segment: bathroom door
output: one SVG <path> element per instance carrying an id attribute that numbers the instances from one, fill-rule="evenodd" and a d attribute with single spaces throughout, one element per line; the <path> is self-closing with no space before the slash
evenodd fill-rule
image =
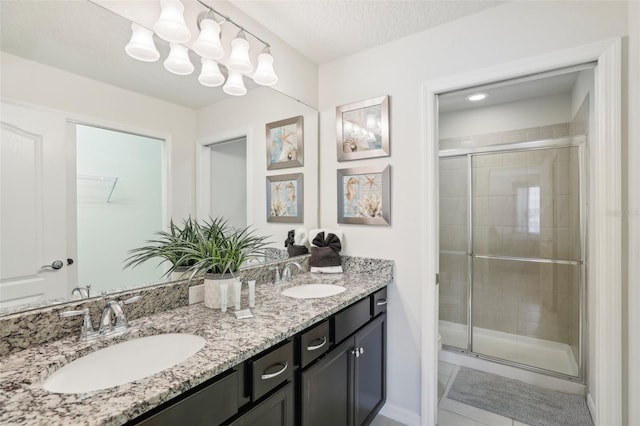
<path id="1" fill-rule="evenodd" d="M 0 168 L 0 307 L 4 308 L 25 303 L 33 303 L 68 296 L 67 279 L 68 270 L 67 253 L 67 178 L 65 133 L 66 123 L 63 117 L 47 112 L 2 102 Z"/>

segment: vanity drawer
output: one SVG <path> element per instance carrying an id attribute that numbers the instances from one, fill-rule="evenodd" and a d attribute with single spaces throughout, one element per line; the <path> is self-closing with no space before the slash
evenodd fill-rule
<path id="1" fill-rule="evenodd" d="M 328 350 L 331 345 L 330 338 L 330 330 L 329 321 L 325 320 L 300 335 L 300 367 L 303 368 Z"/>
<path id="2" fill-rule="evenodd" d="M 386 287 L 380 290 L 379 290 L 372 295 L 371 302 L 371 308 L 372 316 L 376 316 L 381 313 L 387 311 L 387 291 Z"/>
<path id="3" fill-rule="evenodd" d="M 294 348 L 293 341 L 291 340 L 286 343 L 262 355 L 251 362 L 252 380 L 252 400 L 255 401 L 283 382 L 292 377 L 295 368 L 294 361 Z"/>
<path id="4" fill-rule="evenodd" d="M 238 410 L 237 391 L 238 378 L 236 370 L 230 370 L 230 373 L 212 383 L 201 386 L 187 393 L 186 397 L 179 397 L 171 401 L 152 412 L 142 420 L 135 420 L 129 424 L 149 426 L 156 426 L 185 424 L 192 425 L 206 425 L 219 424 L 236 414 Z"/>
<path id="5" fill-rule="evenodd" d="M 334 343 L 338 344 L 343 340 L 369 321 L 371 317 L 370 297 L 366 297 L 340 312 L 333 317 Z"/>

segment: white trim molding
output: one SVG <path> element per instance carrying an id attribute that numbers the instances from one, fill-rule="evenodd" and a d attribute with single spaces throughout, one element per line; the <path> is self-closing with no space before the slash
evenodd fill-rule
<path id="1" fill-rule="evenodd" d="M 426 196 L 423 241 L 425 263 L 422 272 L 425 279 L 422 303 L 421 424 L 427 426 L 437 424 L 438 292 L 435 275 L 438 271 L 438 180 L 437 172 L 438 146 L 438 119 L 437 96 L 442 93 L 591 62 L 597 62 L 594 86 L 594 133 L 589 146 L 591 160 L 589 173 L 596 178 L 589 189 L 589 246 L 587 275 L 595 290 L 595 312 L 589 320 L 589 327 L 595 327 L 595 341 L 589 342 L 595 349 L 595 377 L 588 382 L 594 384 L 594 389 L 590 388 L 595 426 L 622 425 L 622 387 L 621 364 L 622 360 L 621 319 L 621 84 L 621 40 L 616 38 L 427 82 L 423 84 L 422 102 L 424 118 L 422 131 L 425 149 L 423 165 Z"/>

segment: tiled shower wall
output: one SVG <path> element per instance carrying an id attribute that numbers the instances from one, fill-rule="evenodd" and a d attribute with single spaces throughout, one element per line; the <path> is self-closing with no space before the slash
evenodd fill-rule
<path id="1" fill-rule="evenodd" d="M 475 156 L 473 169 L 474 211 L 474 252 L 478 254 L 579 260 L 580 255 L 578 162 L 577 149 L 557 149 Z M 482 259 L 476 259 L 474 263 L 473 326 L 483 328 L 569 344 L 576 355 L 578 339 L 579 266 Z M 467 325 L 467 237 L 468 233 L 467 162 L 465 157 L 443 159 L 440 163 L 440 238 L 441 256 L 440 319 Z M 567 135 L 573 124 L 548 126 Z M 503 142 L 504 136 L 500 134 L 497 143 Z M 526 138 L 527 130 L 519 133 Z"/>

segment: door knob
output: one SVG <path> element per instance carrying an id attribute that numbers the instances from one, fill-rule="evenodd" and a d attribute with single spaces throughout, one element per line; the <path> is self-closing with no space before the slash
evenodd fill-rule
<path id="1" fill-rule="evenodd" d="M 51 265 L 45 265 L 41 267 L 41 269 L 50 268 L 54 269 L 55 270 L 61 269 L 63 266 L 63 262 L 59 260 L 54 260 Z"/>

